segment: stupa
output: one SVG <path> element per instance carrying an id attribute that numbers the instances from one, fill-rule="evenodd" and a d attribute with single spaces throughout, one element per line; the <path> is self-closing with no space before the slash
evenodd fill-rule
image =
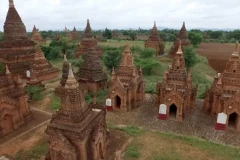
<path id="1" fill-rule="evenodd" d="M 76 29 L 74 25 L 74 28 L 72 32 L 71 33 L 72 39 L 76 41 L 79 41 L 80 37 L 79 39 L 79 34 Z"/>
<path id="2" fill-rule="evenodd" d="M 79 69 L 78 74 L 77 72 L 76 77 L 80 84 L 88 87 L 88 91 L 91 92 L 96 92 L 107 87 L 107 77 L 106 73 L 103 72 L 103 68 L 100 62 L 100 59 L 97 52 L 96 48 L 93 47 L 89 49 L 85 57 L 84 56 L 84 61 L 80 68 Z"/>
<path id="3" fill-rule="evenodd" d="M 0 138 L 19 128 L 30 120 L 32 119 L 32 114 L 28 105 L 27 100 L 27 94 L 24 89 L 22 79 L 21 81 L 20 76 L 14 77 L 13 76 L 9 70 L 7 66 L 5 68 L 5 74 L 1 73 L 0 74 L 0 126 Z"/>
<path id="4" fill-rule="evenodd" d="M 167 117 L 172 116 L 173 116 L 179 121 L 183 121 L 184 115 L 185 117 L 185 112 L 195 106 L 196 97 L 197 93 L 197 85 L 196 87 L 192 87 L 191 73 L 191 69 L 187 74 L 186 66 L 185 68 L 185 63 L 182 50 L 181 47 L 181 40 L 180 43 L 179 48 L 174 58 L 172 64 L 169 68 L 165 73 L 163 79 L 161 83 L 157 82 L 157 97 L 156 101 L 157 105 L 164 104 L 167 106 Z"/>
<path id="5" fill-rule="evenodd" d="M 28 38 L 25 26 L 22 21 L 20 17 L 13 4 L 13 0 L 9 0 L 9 8 L 4 26 L 4 32 L 3 39 L 0 43 L 0 62 L 8 65 L 9 69 L 14 76 L 19 74 L 22 78 L 26 76 L 26 70 L 30 70 L 30 66 L 34 66 L 32 71 L 35 72 L 36 78 L 40 80 L 46 80 L 54 78 L 58 76 L 58 69 L 53 68 L 49 62 L 46 59 L 38 43 L 33 41 L 29 38 Z"/>
<path id="6" fill-rule="evenodd" d="M 148 48 L 154 48 L 156 50 L 156 54 L 157 56 L 165 54 L 164 53 L 164 44 L 160 37 L 158 33 L 158 30 L 156 26 L 156 22 L 154 22 L 154 25 L 151 31 L 151 35 L 149 37 L 145 42 L 145 47 Z"/>
<path id="7" fill-rule="evenodd" d="M 134 58 L 131 51 L 130 52 L 129 46 L 130 45 L 126 44 L 125 50 L 122 55 L 122 58 L 120 64 L 116 70 L 115 72 L 114 67 L 112 71 L 111 81 L 109 87 L 109 97 L 112 101 L 113 105 L 112 103 L 113 110 L 120 111 L 129 111 L 142 105 L 145 97 L 145 81 L 143 78 L 141 67 L 138 71 L 134 65 L 133 60 Z"/>
<path id="8" fill-rule="evenodd" d="M 85 104 L 84 95 L 80 88 L 78 83 L 73 74 L 72 69 L 70 65 L 68 78 L 64 87 L 60 84 L 61 88 L 62 88 L 58 94 L 61 99 L 61 105 L 59 110 L 53 115 L 50 123 L 47 127 L 46 131 L 47 139 L 49 143 L 49 153 L 46 159 L 57 160 L 101 160 L 105 159 L 106 155 L 107 136 L 106 119 L 105 121 L 106 114 L 106 110 L 96 109 L 93 103 L 89 105 Z"/>
<path id="9" fill-rule="evenodd" d="M 192 45 L 191 44 L 191 43 L 189 39 L 188 38 L 188 34 L 185 26 L 185 22 L 184 21 L 181 29 L 179 32 L 178 36 L 171 49 L 169 53 L 169 55 L 172 59 L 174 57 L 178 50 L 179 46 L 179 43 L 181 40 L 182 50 L 184 50 L 184 47 Z"/>
<path id="10" fill-rule="evenodd" d="M 39 31 L 35 26 L 35 24 L 32 31 L 31 40 L 32 38 L 32 40 L 42 44 L 46 44 L 46 40 L 44 40 L 44 38 L 40 35 Z"/>
<path id="11" fill-rule="evenodd" d="M 78 44 L 75 54 L 75 58 L 79 58 L 79 56 L 84 55 L 82 54 L 87 53 L 88 49 L 93 48 L 91 47 L 96 47 L 98 52 L 98 55 L 101 55 L 102 53 L 101 49 L 98 47 L 97 46 L 97 42 L 94 38 L 91 27 L 90 28 L 90 23 L 88 18 L 87 22 L 87 26 L 86 26 L 83 38 L 82 37 L 81 42 L 82 43 Z"/>
<path id="12" fill-rule="evenodd" d="M 228 61 L 226 65 L 225 69 L 222 74 L 218 72 L 218 76 L 214 78 L 213 84 L 212 84 L 211 88 L 206 87 L 206 92 L 204 104 L 204 108 L 203 106 L 204 111 L 209 112 L 213 115 L 215 115 L 219 113 L 225 113 L 227 116 L 227 122 L 228 126 L 234 128 L 239 132 L 240 132 L 240 83 L 240 61 L 238 49 L 238 43 L 237 43 L 234 51 Z"/>

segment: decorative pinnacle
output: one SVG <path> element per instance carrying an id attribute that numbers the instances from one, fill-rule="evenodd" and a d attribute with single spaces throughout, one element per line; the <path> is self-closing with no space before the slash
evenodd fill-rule
<path id="1" fill-rule="evenodd" d="M 72 67 L 70 62 L 69 65 L 69 73 L 68 78 L 75 78 L 73 72 Z"/>
<path id="2" fill-rule="evenodd" d="M 156 27 L 156 21 L 154 21 L 154 27 Z"/>
<path id="3" fill-rule="evenodd" d="M 7 65 L 6 66 L 6 70 L 5 74 L 7 75 L 11 74 Z"/>
<path id="4" fill-rule="evenodd" d="M 65 53 L 64 56 L 64 61 L 68 61 Z"/>
<path id="5" fill-rule="evenodd" d="M 142 72 L 142 67 L 140 65 L 139 71 Z"/>
<path id="6" fill-rule="evenodd" d="M 125 51 L 130 51 L 128 41 L 126 41 Z"/>
<path id="7" fill-rule="evenodd" d="M 22 81 L 19 74 L 18 73 L 17 79 L 17 83 L 18 85 L 22 85 Z"/>
<path id="8" fill-rule="evenodd" d="M 239 57 L 238 50 L 238 42 L 237 40 L 234 51 L 232 54 L 232 56 L 234 56 Z"/>
<path id="9" fill-rule="evenodd" d="M 113 66 L 112 73 L 112 75 L 115 75 L 115 71 Z"/>
<path id="10" fill-rule="evenodd" d="M 181 40 L 179 42 L 179 47 L 177 53 L 178 54 L 182 54 L 182 53 Z"/>
<path id="11" fill-rule="evenodd" d="M 13 0 L 9 0 L 9 7 L 14 7 L 14 1 Z"/>

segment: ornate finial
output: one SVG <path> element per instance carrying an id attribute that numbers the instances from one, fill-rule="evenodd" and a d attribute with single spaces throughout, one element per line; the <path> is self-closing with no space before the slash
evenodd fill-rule
<path id="1" fill-rule="evenodd" d="M 10 75 L 11 74 L 7 65 L 6 66 L 6 70 L 5 74 L 8 75 Z"/>
<path id="2" fill-rule="evenodd" d="M 125 51 L 130 51 L 128 41 L 126 41 Z"/>
<path id="3" fill-rule="evenodd" d="M 115 75 L 115 71 L 113 66 L 112 73 L 112 75 Z"/>
<path id="4" fill-rule="evenodd" d="M 179 47 L 177 53 L 178 54 L 182 54 L 182 53 L 181 40 L 179 40 Z"/>
<path id="5" fill-rule="evenodd" d="M 183 26 L 185 26 L 185 22 L 183 22 Z"/>
<path id="6" fill-rule="evenodd" d="M 238 42 L 237 40 L 234 51 L 232 54 L 232 56 L 234 56 L 239 57 L 238 50 Z"/>
<path id="7" fill-rule="evenodd" d="M 23 84 L 19 74 L 18 73 L 17 79 L 17 83 L 18 85 L 22 85 Z"/>
<path id="8" fill-rule="evenodd" d="M 139 72 L 142 72 L 142 67 L 140 65 Z"/>
<path id="9" fill-rule="evenodd" d="M 64 56 L 64 61 L 68 61 L 65 53 Z"/>
<path id="10" fill-rule="evenodd" d="M 156 27 L 156 21 L 154 21 L 154 27 Z"/>
<path id="11" fill-rule="evenodd" d="M 9 7 L 14 7 L 14 1 L 13 0 L 9 0 Z"/>
<path id="12" fill-rule="evenodd" d="M 69 73 L 68 78 L 71 77 L 71 78 L 75 78 L 73 72 L 72 67 L 70 62 L 69 65 Z"/>

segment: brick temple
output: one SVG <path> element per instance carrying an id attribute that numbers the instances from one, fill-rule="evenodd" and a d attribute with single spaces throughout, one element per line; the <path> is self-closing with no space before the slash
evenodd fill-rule
<path id="1" fill-rule="evenodd" d="M 8 65 L 10 71 L 14 76 L 19 74 L 22 78 L 26 76 L 26 71 L 32 67 L 37 79 L 42 80 L 46 80 L 54 78 L 58 76 L 58 70 L 52 67 L 52 66 L 46 59 L 38 43 L 30 39 L 27 35 L 26 29 L 24 24 L 21 19 L 14 5 L 13 0 L 9 0 L 9 8 L 4 26 L 4 32 L 3 39 L 0 43 L 0 62 L 4 64 L 4 65 Z"/>
<path id="2" fill-rule="evenodd" d="M 60 96 L 62 102 L 59 110 L 53 115 L 50 123 L 47 127 L 46 131 L 47 139 L 49 143 L 49 153 L 46 159 L 57 160 L 99 160 L 105 159 L 106 154 L 107 136 L 108 134 L 106 126 L 106 111 L 101 109 L 94 109 L 96 108 L 93 103 L 87 105 L 84 99 L 84 95 L 78 83 L 73 74 L 72 68 L 70 64 L 69 68 L 69 72 L 67 80 L 64 86 L 60 85 L 60 88 L 58 92 L 58 96 Z"/>
<path id="3" fill-rule="evenodd" d="M 40 30 L 36 28 L 34 24 L 34 26 L 32 32 L 31 38 L 32 40 L 42 44 L 46 44 L 46 40 L 40 35 L 39 31 Z"/>
<path id="4" fill-rule="evenodd" d="M 149 37 L 145 42 L 145 47 L 148 48 L 152 48 L 156 50 L 156 54 L 157 56 L 165 54 L 164 53 L 164 43 L 161 39 L 159 35 L 158 30 L 156 26 L 156 22 L 154 22 L 154 25 L 151 31 L 151 33 Z"/>
<path id="5" fill-rule="evenodd" d="M 98 47 L 97 46 L 97 40 L 95 39 L 94 38 L 90 24 L 89 19 L 87 21 L 87 26 L 86 26 L 83 38 L 82 37 L 81 42 L 82 43 L 78 44 L 75 54 L 75 58 L 79 58 L 81 56 L 85 53 L 87 53 L 88 49 L 93 48 L 91 47 L 96 47 L 99 55 L 103 54 L 102 53 L 101 49 Z"/>
<path id="6" fill-rule="evenodd" d="M 71 40 L 73 40 L 72 34 L 69 29 L 65 26 L 65 33 L 67 38 Z"/>
<path id="7" fill-rule="evenodd" d="M 76 41 L 79 41 L 80 37 L 79 34 L 76 29 L 74 25 L 74 28 L 72 32 L 71 33 L 72 39 Z"/>
<path id="8" fill-rule="evenodd" d="M 240 78 L 240 61 L 238 49 L 238 43 L 237 43 L 234 51 L 228 61 L 226 65 L 225 69 L 222 74 L 218 73 L 218 76 L 214 78 L 213 84 L 212 84 L 211 88 L 209 88 L 207 86 L 205 99 L 204 104 L 204 108 L 203 106 L 204 111 L 209 112 L 214 115 L 218 114 L 223 112 L 223 113 L 227 114 L 227 123 L 229 128 L 233 128 L 240 132 Z"/>
<path id="9" fill-rule="evenodd" d="M 78 80 L 81 85 L 87 86 L 88 93 L 89 92 L 96 92 L 107 87 L 107 74 L 103 72 L 103 68 L 100 62 L 100 58 L 96 49 L 97 48 L 90 48 L 87 52 L 86 56 L 84 57 L 84 61 L 80 68 L 79 69 L 78 73 L 76 75 L 77 80 Z"/>
<path id="10" fill-rule="evenodd" d="M 185 22 L 184 21 L 181 29 L 179 32 L 178 36 L 171 49 L 169 53 L 169 55 L 172 59 L 174 57 L 178 50 L 179 46 L 179 43 L 181 39 L 182 50 L 183 48 L 184 50 L 184 47 L 192 45 L 191 44 L 191 43 L 189 39 L 188 38 L 188 33 L 185 26 Z"/>
<path id="11" fill-rule="evenodd" d="M 0 138 L 23 126 L 25 124 L 30 120 L 32 119 L 32 114 L 28 105 L 27 100 L 28 95 L 27 94 L 24 89 L 22 80 L 21 80 L 20 76 L 18 76 L 14 77 L 9 70 L 7 66 L 5 68 L 5 73 L 0 73 L 0 126 Z"/>
<path id="12" fill-rule="evenodd" d="M 112 32 L 112 39 L 118 39 L 119 37 L 118 32 L 115 28 Z"/>
<path id="13" fill-rule="evenodd" d="M 164 104 L 167 106 L 167 117 L 171 117 L 170 116 L 175 118 L 179 121 L 183 121 L 183 119 L 185 115 L 185 111 L 190 109 L 195 106 L 196 97 L 197 93 L 197 85 L 196 87 L 192 87 L 191 73 L 191 69 L 188 73 L 185 66 L 185 63 L 182 50 L 180 45 L 179 44 L 179 48 L 174 58 L 172 64 L 169 68 L 165 73 L 163 79 L 161 83 L 157 82 L 157 97 L 156 101 L 157 105 Z M 181 45 L 181 40 L 180 43 Z"/>
<path id="14" fill-rule="evenodd" d="M 111 81 L 109 87 L 109 97 L 112 101 L 113 105 L 112 103 L 113 110 L 122 111 L 129 111 L 142 105 L 145 95 L 145 81 L 143 78 L 141 67 L 138 71 L 133 62 L 134 58 L 131 51 L 130 52 L 129 46 L 130 45 L 126 44 L 125 50 L 122 55 L 122 58 L 120 64 L 116 70 L 116 72 L 113 68 L 112 72 Z"/>

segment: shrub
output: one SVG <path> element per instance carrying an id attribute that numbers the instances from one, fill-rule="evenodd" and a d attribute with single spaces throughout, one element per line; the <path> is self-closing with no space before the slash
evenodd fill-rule
<path id="1" fill-rule="evenodd" d="M 126 158 L 139 158 L 140 156 L 140 154 L 137 147 L 135 146 L 128 146 L 124 155 Z"/>
<path id="2" fill-rule="evenodd" d="M 51 99 L 52 100 L 50 106 L 51 109 L 56 110 L 60 108 L 61 104 L 61 99 L 58 97 L 54 95 Z"/>
<path id="3" fill-rule="evenodd" d="M 38 101 L 42 99 L 42 93 L 41 95 L 42 89 L 41 87 L 32 86 L 28 86 L 30 87 L 26 87 L 25 89 L 29 96 L 29 100 Z"/>

